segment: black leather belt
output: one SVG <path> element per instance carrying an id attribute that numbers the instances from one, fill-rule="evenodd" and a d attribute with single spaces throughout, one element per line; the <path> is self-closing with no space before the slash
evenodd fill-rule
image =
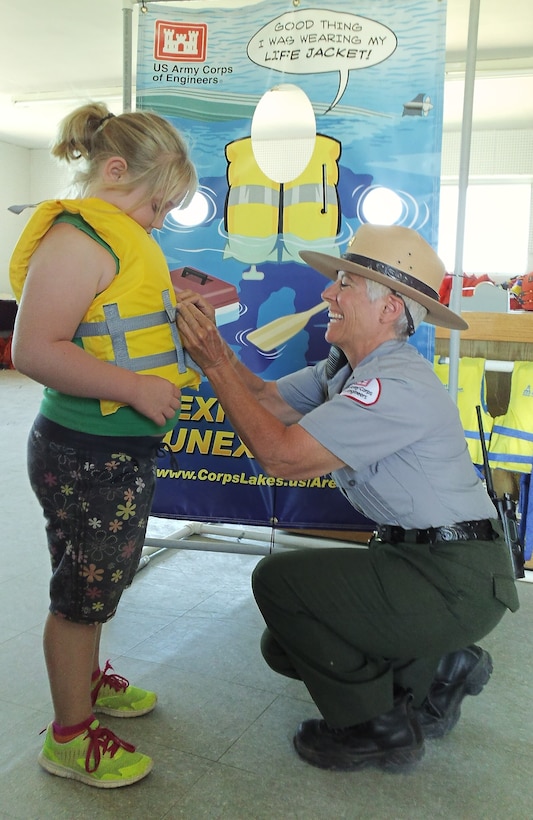
<path id="1" fill-rule="evenodd" d="M 464 521 L 448 526 L 423 529 L 404 529 L 398 526 L 388 525 L 380 525 L 374 532 L 374 537 L 383 542 L 394 544 L 402 542 L 407 543 L 432 543 L 459 540 L 493 540 L 499 536 L 493 529 L 489 519 L 475 521 Z"/>

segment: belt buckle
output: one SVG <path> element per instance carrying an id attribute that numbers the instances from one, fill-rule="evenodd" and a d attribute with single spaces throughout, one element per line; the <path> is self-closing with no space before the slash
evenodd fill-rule
<path id="1" fill-rule="evenodd" d="M 380 525 L 375 532 L 375 537 L 383 543 L 394 543 L 393 538 L 393 529 L 391 525 Z"/>
<path id="2" fill-rule="evenodd" d="M 464 524 L 442 526 L 437 529 L 436 541 L 446 542 L 451 541 L 457 541 L 473 539 L 477 538 L 477 535 L 474 529 L 470 527 L 466 528 Z"/>
<path id="3" fill-rule="evenodd" d="M 448 541 L 460 540 L 462 538 L 462 534 L 460 530 L 453 526 L 442 526 L 438 528 L 438 532 L 436 540 L 447 542 Z"/>

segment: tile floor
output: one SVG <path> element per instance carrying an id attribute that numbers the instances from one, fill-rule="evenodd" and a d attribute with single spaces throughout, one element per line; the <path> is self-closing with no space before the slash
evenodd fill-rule
<path id="1" fill-rule="evenodd" d="M 496 670 L 481 696 L 465 700 L 461 722 L 447 738 L 426 743 L 426 754 L 418 768 L 406 775 L 392 775 L 371 769 L 355 774 L 329 773 L 306 765 L 292 751 L 292 733 L 300 720 L 318 714 L 302 684 L 276 676 L 262 661 L 258 645 L 263 623 L 251 596 L 249 578 L 259 556 L 172 549 L 153 556 L 124 597 L 116 617 L 104 630 L 105 651 L 118 671 L 139 685 L 159 691 L 159 705 L 151 715 L 134 720 L 107 719 L 112 729 L 155 758 L 155 768 L 146 780 L 127 788 L 102 791 L 49 775 L 35 762 L 43 739 L 38 734 L 52 716 L 41 645 L 41 630 L 47 607 L 48 562 L 40 512 L 28 486 L 24 461 L 26 434 L 39 402 L 40 388 L 14 371 L 0 371 L 0 535 L 0 818 L 72 820 L 119 818 L 146 820 L 325 820 L 341 818 L 373 820 L 497 820 L 526 820 L 533 817 L 533 715 L 531 689 L 533 678 L 533 585 L 520 582 L 521 611 L 507 617 L 482 643 L 493 655 Z M 152 518 L 149 532 L 160 535 L 168 523 Z"/>

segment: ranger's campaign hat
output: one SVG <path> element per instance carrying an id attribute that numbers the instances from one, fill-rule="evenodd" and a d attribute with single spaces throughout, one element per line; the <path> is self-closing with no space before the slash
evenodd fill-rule
<path id="1" fill-rule="evenodd" d="M 359 275 L 382 284 L 401 295 L 407 296 L 427 309 L 426 322 L 451 329 L 464 330 L 469 326 L 461 317 L 439 302 L 439 290 L 445 274 L 444 264 L 430 245 L 414 229 L 398 226 L 363 224 L 355 233 L 346 252 L 341 257 L 310 251 L 301 251 L 299 255 L 309 265 L 332 280 L 336 280 L 339 270 Z"/>

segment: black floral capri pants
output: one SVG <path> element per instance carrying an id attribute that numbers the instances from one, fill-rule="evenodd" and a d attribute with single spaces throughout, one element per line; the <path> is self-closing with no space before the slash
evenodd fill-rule
<path id="1" fill-rule="evenodd" d="M 157 450 L 160 445 L 159 439 L 147 437 L 104 437 L 71 431 L 38 415 L 30 432 L 28 444 L 28 470 L 31 486 L 44 512 L 52 570 L 50 586 L 50 611 L 71 621 L 89 624 L 104 623 L 114 615 L 122 593 L 132 582 L 140 560 L 155 487 Z"/>

